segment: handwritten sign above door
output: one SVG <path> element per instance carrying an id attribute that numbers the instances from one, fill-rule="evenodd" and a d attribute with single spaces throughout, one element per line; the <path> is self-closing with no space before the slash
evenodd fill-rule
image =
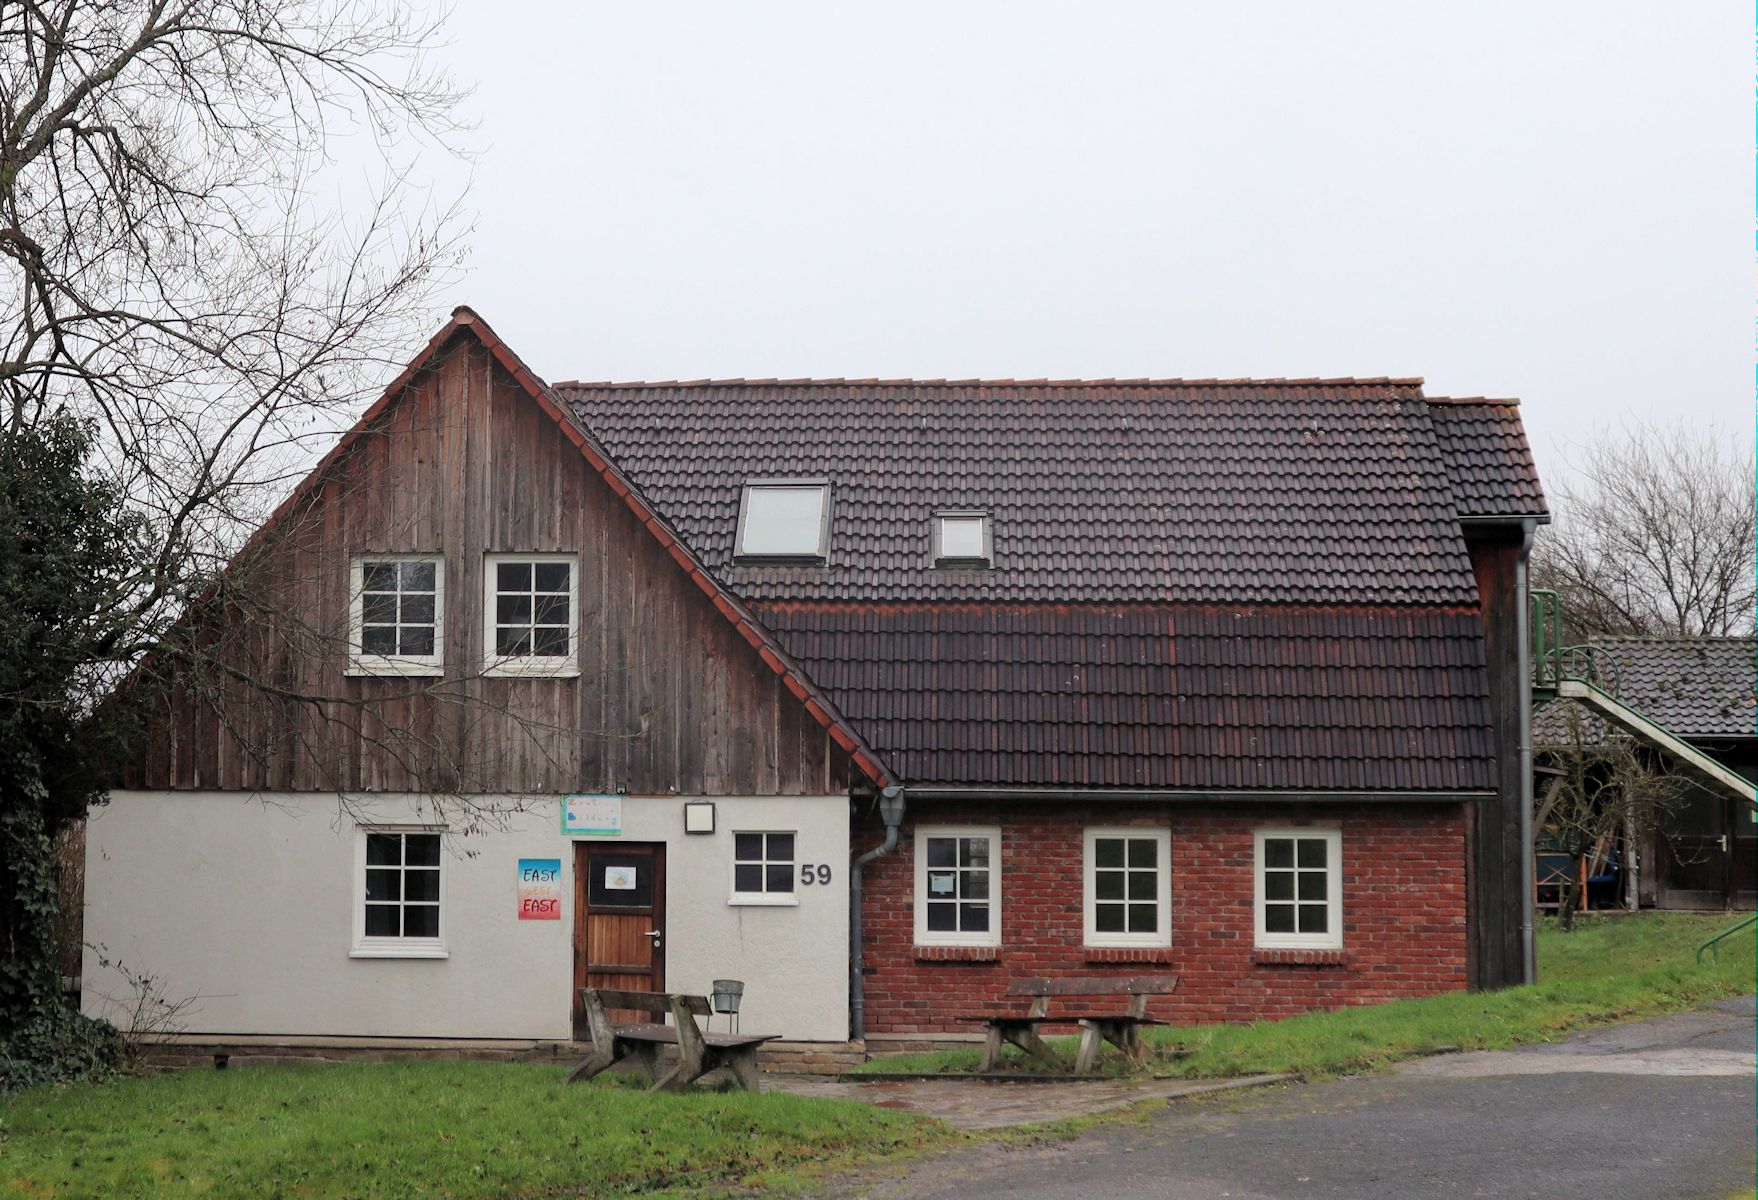
<path id="1" fill-rule="evenodd" d="M 565 796 L 562 803 L 561 831 L 564 836 L 579 837 L 620 837 L 622 833 L 622 795 L 577 794 Z"/>

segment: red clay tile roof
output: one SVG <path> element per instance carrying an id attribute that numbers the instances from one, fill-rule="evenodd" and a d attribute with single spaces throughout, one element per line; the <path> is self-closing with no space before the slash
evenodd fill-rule
<path id="1" fill-rule="evenodd" d="M 1458 515 L 1529 514 L 1542 500 L 1514 411 L 1494 403 L 1428 404 L 1416 379 L 1359 380 L 1094 381 L 710 380 L 691 383 L 563 384 L 554 389 L 711 571 L 741 597 L 899 779 L 915 784 L 1319 791 L 1467 791 L 1491 788 L 1493 753 L 1476 591 Z M 741 486 L 747 478 L 829 478 L 833 493 L 831 556 L 823 567 L 738 565 L 732 557 Z M 993 513 L 994 571 L 939 571 L 930 562 L 930 515 L 939 508 L 980 508 Z"/>
<path id="2" fill-rule="evenodd" d="M 1472 604 L 1477 593 L 1455 514 L 1450 470 L 1416 380 L 986 382 L 708 381 L 693 384 L 561 385 L 555 389 L 711 568 L 747 599 L 1389 603 Z M 833 490 L 832 552 L 823 571 L 734 565 L 733 546 L 741 485 L 750 477 L 829 477 Z M 932 567 L 929 515 L 938 508 L 981 508 L 993 513 L 995 571 L 952 574 Z"/>
<path id="3" fill-rule="evenodd" d="M 1459 516 L 1542 516 L 1549 512 L 1518 412 L 1518 401 L 1477 398 L 1428 398 L 1429 410 L 1446 462 Z"/>
<path id="4" fill-rule="evenodd" d="M 1475 611 L 1451 609 L 1339 609 L 1314 607 L 901 605 L 780 602 L 757 606 L 760 617 L 900 777 L 920 784 L 1116 788 L 1421 791 L 1491 789 L 1493 752 L 1480 625 Z"/>

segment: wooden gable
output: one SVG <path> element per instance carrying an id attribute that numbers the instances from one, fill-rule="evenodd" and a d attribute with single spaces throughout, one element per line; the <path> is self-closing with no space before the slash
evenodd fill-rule
<path id="1" fill-rule="evenodd" d="M 469 314 L 449 328 L 259 535 L 216 591 L 142 672 L 149 737 L 125 781 L 130 787 L 264 790 L 556 793 L 623 789 L 633 794 L 826 794 L 846 790 L 860 748 L 812 689 L 662 533 L 650 512 L 593 461 L 581 432 L 560 426 L 531 378 Z M 482 674 L 485 555 L 497 553 L 577 553 L 581 674 L 575 678 L 492 678 Z M 352 561 L 359 555 L 431 554 L 444 558 L 444 678 L 363 677 L 349 674 Z"/>

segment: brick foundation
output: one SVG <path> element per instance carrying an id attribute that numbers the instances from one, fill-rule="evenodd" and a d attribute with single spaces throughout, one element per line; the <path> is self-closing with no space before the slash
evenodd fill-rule
<path id="1" fill-rule="evenodd" d="M 1015 805 L 921 804 L 905 823 L 896 851 L 866 867 L 866 1029 L 878 1035 L 970 1034 L 972 1026 L 948 1018 L 996 1003 L 1012 977 L 1172 972 L 1181 977 L 1177 994 L 1152 1002 L 1152 1014 L 1181 1023 L 1248 1021 L 1464 989 L 1466 983 L 1465 811 L 1462 805 L 1193 806 L 1189 805 Z M 914 823 L 1001 826 L 1002 945 L 981 955 L 950 953 L 914 945 Z M 1341 951 L 1255 949 L 1253 896 L 1254 832 L 1258 827 L 1339 825 L 1342 830 L 1344 946 Z M 1159 950 L 1112 950 L 1084 947 L 1082 829 L 1089 825 L 1162 827 L 1171 830 L 1171 947 Z M 881 830 L 865 825 L 859 831 L 860 850 L 878 843 Z"/>

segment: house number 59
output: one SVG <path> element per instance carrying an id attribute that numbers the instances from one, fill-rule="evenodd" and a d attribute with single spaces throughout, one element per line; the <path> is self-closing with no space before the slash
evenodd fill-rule
<path id="1" fill-rule="evenodd" d="M 829 864 L 801 864 L 800 871 L 800 876 L 802 885 L 827 884 L 831 883 L 832 871 Z"/>

